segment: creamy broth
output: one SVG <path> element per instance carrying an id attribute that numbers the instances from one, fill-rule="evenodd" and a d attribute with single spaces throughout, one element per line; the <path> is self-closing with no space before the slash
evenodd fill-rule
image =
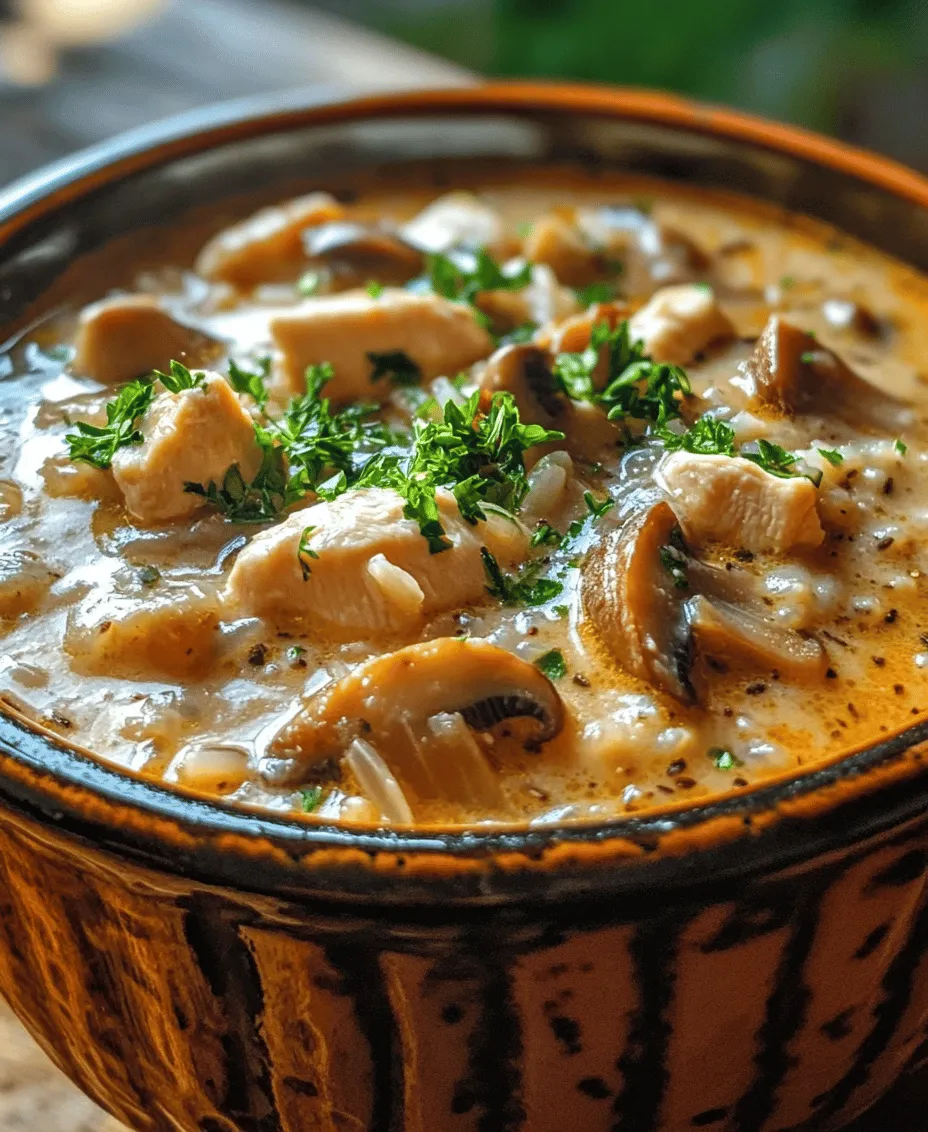
<path id="1" fill-rule="evenodd" d="M 550 172 L 476 184 L 469 193 L 361 191 L 349 204 L 314 194 L 214 236 L 197 258 L 140 267 L 117 292 L 97 275 L 90 307 L 66 306 L 10 341 L 0 354 L 1 694 L 8 705 L 64 738 L 144 775 L 257 807 L 345 822 L 474 824 L 602 819 L 740 789 L 853 748 L 910 723 L 928 707 L 925 595 L 928 451 L 925 442 L 926 280 L 909 269 L 821 225 L 719 197 Z M 433 468 L 449 401 L 484 445 L 443 479 L 409 473 L 411 452 Z M 126 417 L 115 449 L 105 406 L 140 375 L 141 412 Z M 515 410 L 538 431 L 495 451 L 489 425 L 513 426 Z M 314 397 L 281 425 L 288 401 L 304 393 L 304 370 L 326 362 L 335 372 L 315 371 Z"/>

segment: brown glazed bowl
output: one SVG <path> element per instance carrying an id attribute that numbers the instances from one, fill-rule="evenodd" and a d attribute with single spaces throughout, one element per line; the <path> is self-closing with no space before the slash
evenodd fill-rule
<path id="1" fill-rule="evenodd" d="M 928 1052 L 928 721 L 804 774 L 695 806 L 558 832 L 351 832 L 217 804 L 117 771 L 9 716 L 0 718 L 0 990 L 40 1043 L 83 1090 L 138 1132 L 656 1132 L 834 1130 L 867 1108 Z M 416 160 L 441 179 L 458 160 L 579 163 L 745 193 L 828 221 L 928 271 L 928 182 L 892 164 L 802 132 L 663 96 L 591 88 L 513 85 L 371 98 L 322 106 L 299 100 L 227 108 L 135 134 L 41 173 L 0 196 L 0 338 L 48 302 L 65 267 L 112 236 L 178 217 L 190 207 L 296 176 L 306 182 Z"/>

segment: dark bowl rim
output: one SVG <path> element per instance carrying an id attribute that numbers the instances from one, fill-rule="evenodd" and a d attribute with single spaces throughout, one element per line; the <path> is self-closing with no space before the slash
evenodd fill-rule
<path id="1" fill-rule="evenodd" d="M 552 866 L 558 847 L 573 846 L 591 853 L 565 857 L 568 869 L 652 858 L 668 839 L 676 839 L 671 855 L 678 859 L 711 842 L 759 841 L 758 818 L 775 817 L 770 826 L 789 825 L 791 833 L 771 840 L 772 854 L 749 854 L 742 867 L 790 863 L 900 824 L 928 807 L 928 769 L 913 752 L 928 740 L 926 719 L 810 771 L 788 775 L 698 804 L 656 810 L 597 823 L 498 831 L 357 831 L 211 801 L 128 774 L 5 714 L 0 719 L 0 801 L 76 836 L 187 872 L 200 840 L 211 845 L 213 864 L 217 842 L 252 857 L 250 845 L 265 845 L 268 860 L 283 853 L 291 865 L 301 864 L 304 853 L 340 866 L 350 854 L 353 869 L 369 870 L 370 862 L 383 854 L 404 865 L 406 857 L 422 855 L 438 873 L 447 871 L 441 862 L 468 861 L 480 872 Z M 234 141 L 331 123 L 449 114 L 583 114 L 642 122 L 715 136 L 824 165 L 928 209 L 928 180 L 897 163 L 798 128 L 664 94 L 599 86 L 525 82 L 371 94 L 345 99 L 341 94 L 320 96 L 318 88 L 220 103 L 136 129 L 50 165 L 0 190 L 0 255 L 7 235 L 59 210 L 105 183 Z M 854 808 L 856 825 L 795 839 L 797 824 L 809 831 L 823 812 L 858 802 L 869 795 L 871 806 Z M 879 809 L 878 798 L 902 781 L 910 788 L 887 808 Z M 180 840 L 194 847 L 179 866 L 176 850 Z"/>

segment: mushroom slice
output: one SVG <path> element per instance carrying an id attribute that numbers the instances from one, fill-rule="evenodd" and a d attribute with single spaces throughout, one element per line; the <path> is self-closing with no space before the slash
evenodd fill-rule
<path id="1" fill-rule="evenodd" d="M 630 673 L 685 702 L 706 699 L 712 672 L 724 671 L 732 667 L 763 668 L 803 679 L 820 679 L 828 661 L 818 641 L 772 622 L 752 576 L 745 571 L 720 569 L 692 558 L 681 537 L 675 513 L 663 500 L 633 515 L 624 525 L 608 533 L 592 551 L 580 579 L 583 609 L 597 638 Z"/>
<path id="2" fill-rule="evenodd" d="M 690 659 L 678 577 L 662 566 L 662 551 L 669 547 L 678 521 L 669 505 L 661 501 L 633 515 L 621 528 L 610 530 L 591 552 L 581 575 L 581 595 L 584 611 L 596 634 L 609 653 L 633 675 L 685 701 L 695 697 L 689 678 Z"/>
<path id="3" fill-rule="evenodd" d="M 505 720 L 526 719 L 527 739 L 533 749 L 556 735 L 564 726 L 564 708 L 555 687 L 535 666 L 486 641 L 442 637 L 372 659 L 311 699 L 277 734 L 267 750 L 271 762 L 292 763 L 297 774 L 318 762 L 344 753 L 358 737 L 373 746 L 405 792 L 419 798 L 459 798 L 468 791 L 492 792 L 494 788 L 470 739 L 453 720 L 458 715 L 471 729 L 488 730 Z"/>
<path id="4" fill-rule="evenodd" d="M 344 286 L 373 279 L 381 283 L 404 284 L 423 271 L 424 261 L 423 253 L 396 233 L 384 227 L 345 221 L 339 221 L 320 225 L 306 230 L 303 237 L 305 251 L 311 261 L 320 262 L 329 268 L 335 282 Z"/>
<path id="5" fill-rule="evenodd" d="M 301 235 L 307 228 L 337 220 L 345 216 L 345 209 L 330 194 L 318 192 L 263 209 L 217 234 L 202 249 L 196 263 L 196 271 L 206 278 L 227 283 L 243 290 L 249 290 L 262 283 L 285 282 L 293 279 L 306 264 Z"/>
<path id="6" fill-rule="evenodd" d="M 511 393 L 519 409 L 522 422 L 529 424 L 538 424 L 550 429 L 560 428 L 569 411 L 569 404 L 565 396 L 557 391 L 547 352 L 532 344 L 514 344 L 500 348 L 489 359 L 480 381 L 481 388 L 491 395 L 501 391 Z"/>
<path id="7" fill-rule="evenodd" d="M 755 662 L 762 667 L 773 667 L 780 674 L 797 679 L 821 677 L 824 664 L 823 650 L 816 640 L 773 624 L 754 611 L 741 605 L 718 599 L 712 601 L 704 594 L 696 594 L 684 604 L 686 623 L 700 653 L 711 658 L 716 670 L 720 664 L 736 666 L 745 662 Z"/>
<path id="8" fill-rule="evenodd" d="M 758 340 L 754 351 L 733 382 L 751 397 L 748 407 L 751 411 L 773 410 L 778 413 L 793 415 L 816 413 L 838 417 L 857 429 L 897 433 L 914 424 L 914 414 L 906 403 L 860 377 L 835 353 L 822 345 L 812 336 L 779 315 L 772 315 Z"/>
<path id="9" fill-rule="evenodd" d="M 574 454 L 590 461 L 602 458 L 604 451 L 613 449 L 621 434 L 621 428 L 593 404 L 571 401 L 557 389 L 550 365 L 550 354 L 535 344 L 519 344 L 503 347 L 492 355 L 483 371 L 480 381 L 481 388 L 488 394 L 504 391 L 513 394 L 523 422 L 565 432 L 566 447 Z M 540 445 L 526 453 L 526 462 L 530 467 L 549 448 Z"/>

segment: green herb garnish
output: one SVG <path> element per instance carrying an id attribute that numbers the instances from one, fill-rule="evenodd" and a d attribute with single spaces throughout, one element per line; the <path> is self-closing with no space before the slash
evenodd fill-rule
<path id="1" fill-rule="evenodd" d="M 661 564 L 670 575 L 676 588 L 683 589 L 690 587 L 687 575 L 688 560 L 686 547 L 680 527 L 676 526 L 671 529 L 668 544 L 660 547 L 658 552 Z"/>
<path id="2" fill-rule="evenodd" d="M 202 386 L 205 376 L 202 371 L 192 372 L 185 366 L 175 360 L 171 360 L 168 374 L 157 370 L 152 372 L 170 392 L 177 394 L 183 391 Z"/>
<path id="3" fill-rule="evenodd" d="M 628 320 L 624 320 L 614 331 L 604 321 L 593 326 L 589 345 L 583 352 L 558 354 L 552 371 L 562 391 L 574 400 L 591 402 L 603 408 L 610 420 L 636 419 L 660 428 L 668 421 L 680 417 L 679 401 L 690 394 L 691 386 L 685 371 L 675 365 L 654 362 L 644 351 L 643 342 L 631 342 Z M 607 358 L 606 377 L 601 390 L 594 388 L 594 375 L 603 356 Z"/>
<path id="4" fill-rule="evenodd" d="M 296 292 L 303 297 L 313 297 L 318 291 L 322 283 L 322 276 L 320 272 L 311 270 L 306 272 L 301 276 L 296 285 Z"/>
<path id="5" fill-rule="evenodd" d="M 756 441 L 756 450 L 747 450 L 742 448 L 740 453 L 741 457 L 754 463 L 770 474 L 782 478 L 792 478 L 798 474 L 795 469 L 798 458 L 780 446 L 761 438 Z"/>
<path id="6" fill-rule="evenodd" d="M 301 534 L 297 554 L 302 573 L 303 581 L 307 581 L 311 575 L 311 568 L 307 559 L 319 560 L 319 554 L 309 545 L 309 541 L 316 527 L 311 525 L 305 527 Z"/>
<path id="7" fill-rule="evenodd" d="M 550 680 L 557 680 L 563 678 L 567 672 L 567 665 L 562 652 L 557 649 L 552 649 L 536 659 L 535 664 Z"/>
<path id="8" fill-rule="evenodd" d="M 679 434 L 666 430 L 660 435 L 668 451 L 684 450 L 692 453 L 706 455 L 736 455 L 734 440 L 734 430 L 726 423 L 713 417 L 702 416 L 688 430 Z"/>
<path id="9" fill-rule="evenodd" d="M 286 469 L 280 448 L 268 446 L 263 450 L 261 467 L 250 484 L 244 480 L 238 464 L 234 464 L 225 472 L 221 485 L 213 481 L 205 484 L 188 481 L 184 483 L 184 491 L 202 497 L 230 521 L 245 524 L 269 522 L 278 517 L 284 506 L 293 500 L 288 498 Z"/>
<path id="10" fill-rule="evenodd" d="M 584 501 L 591 516 L 594 522 L 598 520 L 615 506 L 615 501 L 609 497 L 599 500 L 590 492 L 586 491 L 584 494 Z"/>
<path id="11" fill-rule="evenodd" d="M 481 248 L 472 255 L 462 255 L 454 259 L 440 253 L 427 255 L 426 263 L 428 284 L 435 293 L 451 300 L 473 304 L 480 292 L 499 290 L 521 290 L 532 282 L 532 265 L 528 262 L 515 271 L 505 271 L 486 249 Z"/>
<path id="12" fill-rule="evenodd" d="M 544 546 L 553 547 L 560 547 L 563 537 L 556 529 L 546 522 L 540 522 L 532 534 L 531 543 L 532 547 Z"/>
<path id="13" fill-rule="evenodd" d="M 595 282 L 585 287 L 574 289 L 576 299 L 581 308 L 585 310 L 593 304 L 612 302 L 617 296 L 617 288 L 614 284 L 607 282 Z"/>
<path id="14" fill-rule="evenodd" d="M 268 355 L 258 361 L 256 370 L 249 370 L 236 364 L 234 360 L 229 361 L 229 380 L 232 387 L 237 393 L 249 395 L 263 411 L 270 397 L 265 384 L 270 374 L 271 359 Z"/>
<path id="15" fill-rule="evenodd" d="M 384 291 L 384 286 L 379 282 L 372 280 L 367 283 L 366 290 L 368 296 L 375 300 L 381 297 Z"/>
<path id="16" fill-rule="evenodd" d="M 843 463 L 844 459 L 843 455 L 839 451 L 832 449 L 828 449 L 818 448 L 817 451 L 828 463 L 835 467 L 839 466 Z"/>
<path id="17" fill-rule="evenodd" d="M 518 576 L 509 575 L 503 571 L 495 557 L 486 547 L 481 547 L 481 553 L 485 571 L 490 584 L 486 587 L 488 593 L 505 605 L 543 605 L 560 595 L 563 589 L 562 584 L 554 579 L 536 577 L 544 564 L 542 560 L 538 560 L 525 566 Z"/>
<path id="18" fill-rule="evenodd" d="M 71 460 L 87 463 L 102 469 L 110 468 L 115 452 L 123 447 L 142 444 L 144 436 L 136 427 L 137 420 L 145 414 L 150 407 L 155 396 L 153 379 L 146 377 L 131 382 L 121 388 L 114 400 L 106 405 L 107 425 L 98 426 L 83 422 L 76 422 L 77 432 L 66 435 Z"/>
<path id="19" fill-rule="evenodd" d="M 898 437 L 894 442 L 894 449 L 900 456 L 904 456 L 907 452 L 908 448 L 907 444 Z"/>
<path id="20" fill-rule="evenodd" d="M 162 576 L 158 568 L 153 565 L 145 565 L 139 568 L 137 576 L 140 583 L 146 586 L 151 586 L 160 581 Z"/>
<path id="21" fill-rule="evenodd" d="M 302 813 L 311 813 L 317 809 L 322 800 L 323 794 L 322 787 L 317 786 L 300 789 Z"/>
<path id="22" fill-rule="evenodd" d="M 716 767 L 721 770 L 730 770 L 744 765 L 743 760 L 734 755 L 730 750 L 718 747 L 712 747 L 708 752 L 708 756 L 713 762 Z"/>

